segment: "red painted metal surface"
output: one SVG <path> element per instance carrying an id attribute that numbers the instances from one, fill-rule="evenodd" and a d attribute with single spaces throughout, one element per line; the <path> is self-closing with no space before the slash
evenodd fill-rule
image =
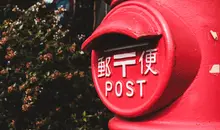
<path id="1" fill-rule="evenodd" d="M 105 18 L 101 24 L 85 42 L 81 48 L 85 50 L 92 50 L 92 73 L 96 89 L 101 99 L 106 106 L 118 116 L 112 119 L 109 123 L 109 129 L 114 130 L 184 130 L 188 129 L 207 130 L 216 130 L 220 129 L 220 116 L 219 112 L 220 108 L 218 101 L 220 98 L 220 57 L 220 43 L 218 37 L 220 30 L 220 0 L 187 0 L 148 0 L 126 0 L 122 1 L 118 0 L 113 0 L 109 2 L 113 8 Z M 124 35 L 131 38 L 128 40 Z M 123 64 L 125 69 L 123 72 Z M 144 60 L 140 60 L 144 57 Z M 104 66 L 101 66 L 103 62 Z"/>

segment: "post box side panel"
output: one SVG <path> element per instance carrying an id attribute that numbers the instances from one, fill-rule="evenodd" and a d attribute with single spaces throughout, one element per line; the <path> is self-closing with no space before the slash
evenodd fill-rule
<path id="1" fill-rule="evenodd" d="M 163 17 L 165 17 L 171 30 L 175 44 L 175 57 L 172 75 L 167 88 L 156 105 L 153 107 L 158 107 L 158 105 L 163 105 L 165 99 L 170 97 L 175 93 L 181 93 L 183 94 L 189 87 L 196 78 L 198 76 L 198 72 L 201 66 L 201 52 L 198 40 L 195 38 L 195 34 L 194 33 L 189 26 L 183 20 L 179 18 L 179 16 L 172 13 L 168 14 L 168 13 Z M 176 98 L 180 97 L 182 95 L 180 94 L 175 96 L 177 97 Z M 165 8 L 163 12 L 168 12 Z"/>
<path id="2" fill-rule="evenodd" d="M 164 111 L 160 113 L 157 117 L 161 117 L 161 120 L 167 119 L 168 120 L 183 121 L 212 122 L 217 122 L 220 120 L 220 116 L 215 113 L 219 113 L 220 107 L 218 104 L 218 100 L 220 97 L 219 93 L 220 91 L 219 86 L 220 82 L 219 77 L 219 70 L 220 57 L 219 59 L 220 51 L 219 40 L 214 39 L 210 32 L 211 30 L 216 32 L 219 37 L 220 25 L 220 18 L 217 17 L 220 10 L 219 5 L 220 5 L 220 1 L 216 0 L 211 1 L 207 0 L 197 1 L 181 1 L 177 2 L 171 0 L 168 4 L 163 1 L 156 3 L 151 1 L 151 4 L 161 12 L 168 22 L 169 26 L 177 25 L 173 22 L 175 18 L 181 19 L 190 31 L 193 37 L 198 44 L 200 50 L 201 56 L 201 62 L 198 73 L 189 87 L 183 95 L 176 101 Z M 185 64 L 191 64 L 195 62 L 190 60 Z M 192 57 L 192 52 L 188 54 Z M 194 42 L 193 45 L 197 45 Z M 198 56 L 197 60 L 200 58 Z M 185 41 L 188 42 L 188 39 Z M 216 69 L 212 69 L 216 67 Z"/>

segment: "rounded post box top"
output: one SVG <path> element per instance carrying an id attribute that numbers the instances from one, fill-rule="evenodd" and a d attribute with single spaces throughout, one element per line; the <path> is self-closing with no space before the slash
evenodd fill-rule
<path id="1" fill-rule="evenodd" d="M 110 7 L 112 7 L 125 0 L 103 0 L 108 4 L 112 6 Z"/>

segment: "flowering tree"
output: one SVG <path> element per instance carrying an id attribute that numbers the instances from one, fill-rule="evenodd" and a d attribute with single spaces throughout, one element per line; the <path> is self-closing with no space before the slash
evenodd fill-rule
<path id="1" fill-rule="evenodd" d="M 5 20 L 1 27 L 2 35 L 0 42 L 0 128 L 5 130 L 9 129 L 49 129 L 53 130 L 70 129 L 101 129 L 106 127 L 106 121 L 108 116 L 107 111 L 96 96 L 96 94 L 90 79 L 89 68 L 90 60 L 89 62 L 88 55 L 79 49 L 79 45 L 85 37 L 81 36 L 73 39 L 69 34 L 68 26 L 59 25 L 59 15 L 65 12 L 64 7 L 54 11 L 49 11 L 44 3 L 40 3 L 38 2 L 25 11 L 16 7 L 12 11 L 16 13 L 18 17 L 16 20 Z"/>

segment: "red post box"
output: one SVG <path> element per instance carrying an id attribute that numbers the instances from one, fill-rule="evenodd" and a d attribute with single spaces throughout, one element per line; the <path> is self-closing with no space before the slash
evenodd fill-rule
<path id="1" fill-rule="evenodd" d="M 200 130 L 220 130 L 220 105 L 218 101 L 220 97 L 220 43 L 218 37 L 220 30 L 220 0 L 214 0 L 125 0 L 123 1 L 117 0 L 108 1 L 112 8 L 100 25 L 88 39 L 82 45 L 82 50 L 92 50 L 92 55 L 91 60 L 93 81 L 98 94 L 103 103 L 117 116 L 108 122 L 110 130 L 191 130 L 195 129 Z"/>

